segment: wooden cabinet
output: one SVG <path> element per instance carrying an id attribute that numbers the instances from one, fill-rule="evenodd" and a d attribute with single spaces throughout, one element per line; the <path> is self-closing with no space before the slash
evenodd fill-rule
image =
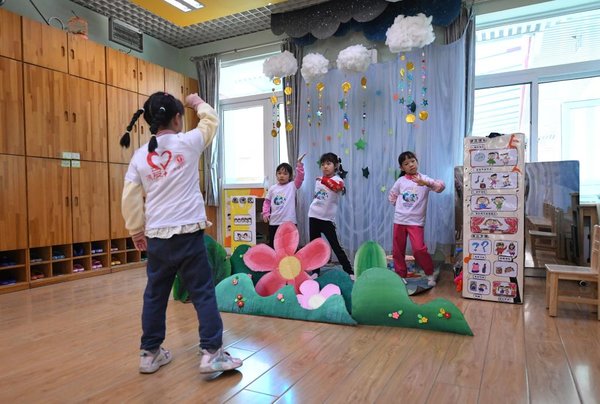
<path id="1" fill-rule="evenodd" d="M 106 86 L 100 83 L 71 76 L 69 78 L 69 111 L 71 118 L 69 131 L 71 135 L 71 144 L 68 150 L 79 153 L 82 160 L 97 161 L 107 161 L 108 154 L 107 147 L 107 133 Z"/>
<path id="2" fill-rule="evenodd" d="M 28 113 L 25 121 L 26 145 L 27 155 L 40 157 L 61 158 L 64 152 L 77 152 L 82 160 L 107 161 L 106 116 L 106 91 L 104 85 L 48 69 L 26 64 L 24 69 L 25 109 Z"/>
<path id="3" fill-rule="evenodd" d="M 29 156 L 52 157 L 60 158 L 63 151 L 70 151 L 71 141 L 71 135 L 68 130 L 72 116 L 69 112 L 68 88 L 69 86 L 68 75 L 60 72 L 26 64 L 24 68 L 24 90 L 25 97 L 24 110 L 28 112 L 25 121 L 26 145 L 26 151 Z"/>
<path id="4" fill-rule="evenodd" d="M 26 18 L 22 18 L 23 57 L 23 61 L 63 72 L 68 72 L 67 49 L 67 33 L 58 29 Z"/>
<path id="5" fill-rule="evenodd" d="M 22 63 L 8 58 L 0 57 L 0 153 L 15 154 L 23 155 L 25 153 L 24 116 L 23 101 L 24 103 L 23 90 L 23 84 Z"/>
<path id="6" fill-rule="evenodd" d="M 106 66 L 107 84 L 123 89 L 135 92 L 138 92 L 138 60 L 134 57 L 114 49 L 106 47 Z"/>
<path id="7" fill-rule="evenodd" d="M 15 59 L 22 60 L 21 32 L 21 17 L 4 9 L 0 8 L 0 56 L 3 56 Z"/>
<path id="8" fill-rule="evenodd" d="M 183 102 L 187 94 L 184 94 L 185 86 L 185 76 L 182 74 L 169 69 L 165 69 L 165 91 Z"/>
<path id="9" fill-rule="evenodd" d="M 110 213 L 110 238 L 113 239 L 124 238 L 129 237 L 129 233 L 125 227 L 125 223 L 122 216 L 121 205 L 121 200 L 124 183 L 124 178 L 128 168 L 128 165 L 111 163 L 109 166 L 109 189 L 110 201 L 109 205 Z"/>
<path id="10" fill-rule="evenodd" d="M 107 107 L 108 143 L 108 161 L 118 163 L 129 163 L 134 150 L 139 147 L 138 138 L 138 124 L 135 124 L 130 134 L 131 143 L 130 147 L 126 149 L 120 146 L 120 140 L 132 118 L 133 114 L 141 107 L 138 103 L 138 96 L 136 93 L 109 86 L 107 88 Z M 139 121 L 144 119 L 140 117 Z"/>
<path id="11" fill-rule="evenodd" d="M 185 118 L 184 122 L 185 130 L 188 131 L 196 127 L 198 124 L 199 119 L 198 119 L 196 111 L 190 108 L 185 108 Z M 198 81 L 192 78 L 186 77 L 185 80 L 184 94 L 186 96 L 193 93 L 198 93 L 199 90 Z M 182 102 L 186 101 L 183 98 Z"/>
<path id="12" fill-rule="evenodd" d="M 27 207 L 26 192 L 25 157 L 21 156 L 5 155 L 0 154 L 0 200 L 0 236 L 0 251 L 22 249 L 27 248 Z"/>
<path id="13" fill-rule="evenodd" d="M 106 83 L 106 67 L 105 48 L 104 46 L 89 40 L 79 35 L 68 34 L 68 63 L 69 73 L 76 76 L 102 83 Z"/>
<path id="14" fill-rule="evenodd" d="M 80 162 L 80 167 L 71 167 L 71 188 L 73 235 L 73 243 L 101 240 L 105 240 L 109 238 L 109 222 L 107 218 L 109 214 L 108 175 L 108 164 L 97 162 L 85 162 Z"/>
<path id="15" fill-rule="evenodd" d="M 148 96 L 159 91 L 165 91 L 165 75 L 163 67 L 140 59 L 138 59 L 138 68 L 139 72 L 138 77 L 138 93 Z"/>
<path id="16" fill-rule="evenodd" d="M 138 147 L 140 147 L 146 143 L 150 140 L 150 126 L 141 115 L 138 121 L 138 134 L 139 132 L 138 141 Z M 138 95 L 138 104 L 141 108 L 144 104 L 147 99 L 147 96 L 143 95 Z"/>
<path id="17" fill-rule="evenodd" d="M 70 244 L 72 240 L 70 167 L 64 165 L 63 160 L 27 157 L 27 197 L 29 232 L 29 248 L 63 244 Z"/>

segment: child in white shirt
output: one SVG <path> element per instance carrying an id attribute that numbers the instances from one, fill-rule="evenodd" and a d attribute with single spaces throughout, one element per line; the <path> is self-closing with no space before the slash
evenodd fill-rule
<path id="1" fill-rule="evenodd" d="M 276 168 L 277 183 L 271 186 L 268 191 L 263 204 L 262 215 L 264 222 L 269 223 L 269 245 L 273 248 L 274 237 L 279 226 L 285 222 L 289 221 L 295 224 L 297 223 L 296 214 L 296 190 L 300 188 L 304 179 L 304 167 L 302 161 L 305 154 L 298 159 L 296 166 L 296 177 L 294 178 L 291 165 L 287 163 L 282 163 Z"/>
<path id="2" fill-rule="evenodd" d="M 323 176 L 316 179 L 314 198 L 309 208 L 309 226 L 310 240 L 314 240 L 324 234 L 332 249 L 337 257 L 345 272 L 352 275 L 353 271 L 349 260 L 337 237 L 335 221 L 339 199 L 341 194 L 344 189 L 344 183 L 341 177 L 336 174 L 339 167 L 340 159 L 333 153 L 324 153 L 319 160 Z M 313 272 L 319 274 L 321 270 L 318 269 Z"/>
<path id="3" fill-rule="evenodd" d="M 440 193 L 445 189 L 445 184 L 440 180 L 435 180 L 418 172 L 418 161 L 416 155 L 409 151 L 402 152 L 398 159 L 401 171 L 400 176 L 391 189 L 388 196 L 389 200 L 395 207 L 393 237 L 393 254 L 395 271 L 404 279 L 407 275 L 407 270 L 405 258 L 407 236 L 409 237 L 416 263 L 423 269 L 428 278 L 428 284 L 434 287 L 436 283 L 433 274 L 433 262 L 424 242 L 424 228 L 429 191 Z"/>

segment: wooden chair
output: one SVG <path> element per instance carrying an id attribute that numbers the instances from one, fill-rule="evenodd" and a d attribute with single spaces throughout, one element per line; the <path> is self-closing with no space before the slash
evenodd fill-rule
<path id="1" fill-rule="evenodd" d="M 553 317 L 557 315 L 557 307 L 559 301 L 595 305 L 598 312 L 597 315 L 599 321 L 600 319 L 600 294 L 597 289 L 595 298 L 570 295 L 559 295 L 558 290 L 560 280 L 571 280 L 591 282 L 599 285 L 600 277 L 600 225 L 595 225 L 593 229 L 593 235 L 591 257 L 591 267 L 586 267 L 546 264 L 546 303 L 549 310 L 549 315 Z"/>
<path id="2" fill-rule="evenodd" d="M 561 248 L 561 231 L 562 227 L 563 211 L 557 208 L 553 208 L 550 216 L 551 226 L 551 230 L 538 230 L 530 220 L 528 224 L 529 229 L 528 231 L 530 243 L 530 248 L 534 265 L 537 265 L 538 261 L 536 256 L 538 250 L 544 250 L 554 252 L 557 258 L 562 258 L 563 256 Z"/>

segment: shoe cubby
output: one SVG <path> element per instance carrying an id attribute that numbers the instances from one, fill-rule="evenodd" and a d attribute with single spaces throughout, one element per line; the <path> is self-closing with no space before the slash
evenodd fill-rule
<path id="1" fill-rule="evenodd" d="M 147 252 L 145 251 L 141 251 L 140 254 L 140 260 L 143 261 L 147 261 Z"/>
<path id="2" fill-rule="evenodd" d="M 91 258 L 89 255 L 85 257 L 80 256 L 76 257 L 73 258 L 72 265 L 72 273 L 76 273 L 77 274 L 91 271 Z"/>
<path id="3" fill-rule="evenodd" d="M 110 270 L 109 255 L 107 254 L 100 254 L 102 255 L 92 256 L 91 259 L 91 265 L 90 267 L 92 271 L 99 272 L 105 272 Z"/>
<path id="4" fill-rule="evenodd" d="M 73 245 L 69 244 L 64 245 L 56 245 L 51 247 L 51 254 L 50 258 L 53 263 L 65 261 L 70 261 L 72 257 L 72 251 Z"/>
<path id="5" fill-rule="evenodd" d="M 28 276 L 26 260 L 26 250 L 12 250 L 8 251 L 0 251 L 0 293 L 3 293 L 17 290 L 26 289 L 28 286 Z"/>
<path id="6" fill-rule="evenodd" d="M 109 251 L 109 244 L 108 240 L 102 240 L 100 241 L 94 241 L 90 243 L 90 253 L 92 257 L 96 257 L 102 255 L 107 255 Z"/>
<path id="7" fill-rule="evenodd" d="M 142 261 L 140 252 L 135 247 L 131 238 L 123 238 L 119 239 L 112 239 L 110 243 L 112 248 L 111 255 L 111 267 L 113 271 L 118 271 L 128 269 L 135 266 L 136 263 L 140 263 Z"/>
<path id="8" fill-rule="evenodd" d="M 70 260 L 64 259 L 59 259 L 61 260 L 56 260 L 52 262 L 52 276 L 53 278 L 68 275 L 72 273 L 72 263 Z"/>
<path id="9" fill-rule="evenodd" d="M 78 258 L 89 257 L 91 254 L 91 247 L 90 243 L 77 243 L 73 245 L 72 249 L 73 253 L 73 258 Z"/>

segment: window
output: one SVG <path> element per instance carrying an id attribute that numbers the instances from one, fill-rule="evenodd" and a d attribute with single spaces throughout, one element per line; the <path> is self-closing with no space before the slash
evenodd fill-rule
<path id="1" fill-rule="evenodd" d="M 477 17 L 475 98 L 473 132 L 474 136 L 485 136 L 492 132 L 508 133 L 525 132 L 527 141 L 526 157 L 530 161 L 580 160 L 580 200 L 587 202 L 600 202 L 600 174 L 596 174 L 594 150 L 599 150 L 598 131 L 600 124 L 600 48 L 597 44 L 600 36 L 600 9 L 576 10 L 565 11 L 565 2 L 550 1 L 543 4 L 524 7 Z M 598 7 L 597 3 L 580 2 L 575 6 Z"/>
<path id="2" fill-rule="evenodd" d="M 264 60 L 274 53 L 270 53 L 250 60 L 228 62 L 221 67 L 219 90 L 221 105 L 221 129 L 223 136 L 223 181 L 225 187 L 261 187 L 270 185 L 274 179 L 277 165 L 288 160 L 285 126 L 285 118 L 281 85 L 276 86 L 262 72 Z M 282 124 L 276 137 L 270 135 L 277 117 Z M 277 95 L 278 101 L 274 108 L 270 99 L 273 94 Z"/>

